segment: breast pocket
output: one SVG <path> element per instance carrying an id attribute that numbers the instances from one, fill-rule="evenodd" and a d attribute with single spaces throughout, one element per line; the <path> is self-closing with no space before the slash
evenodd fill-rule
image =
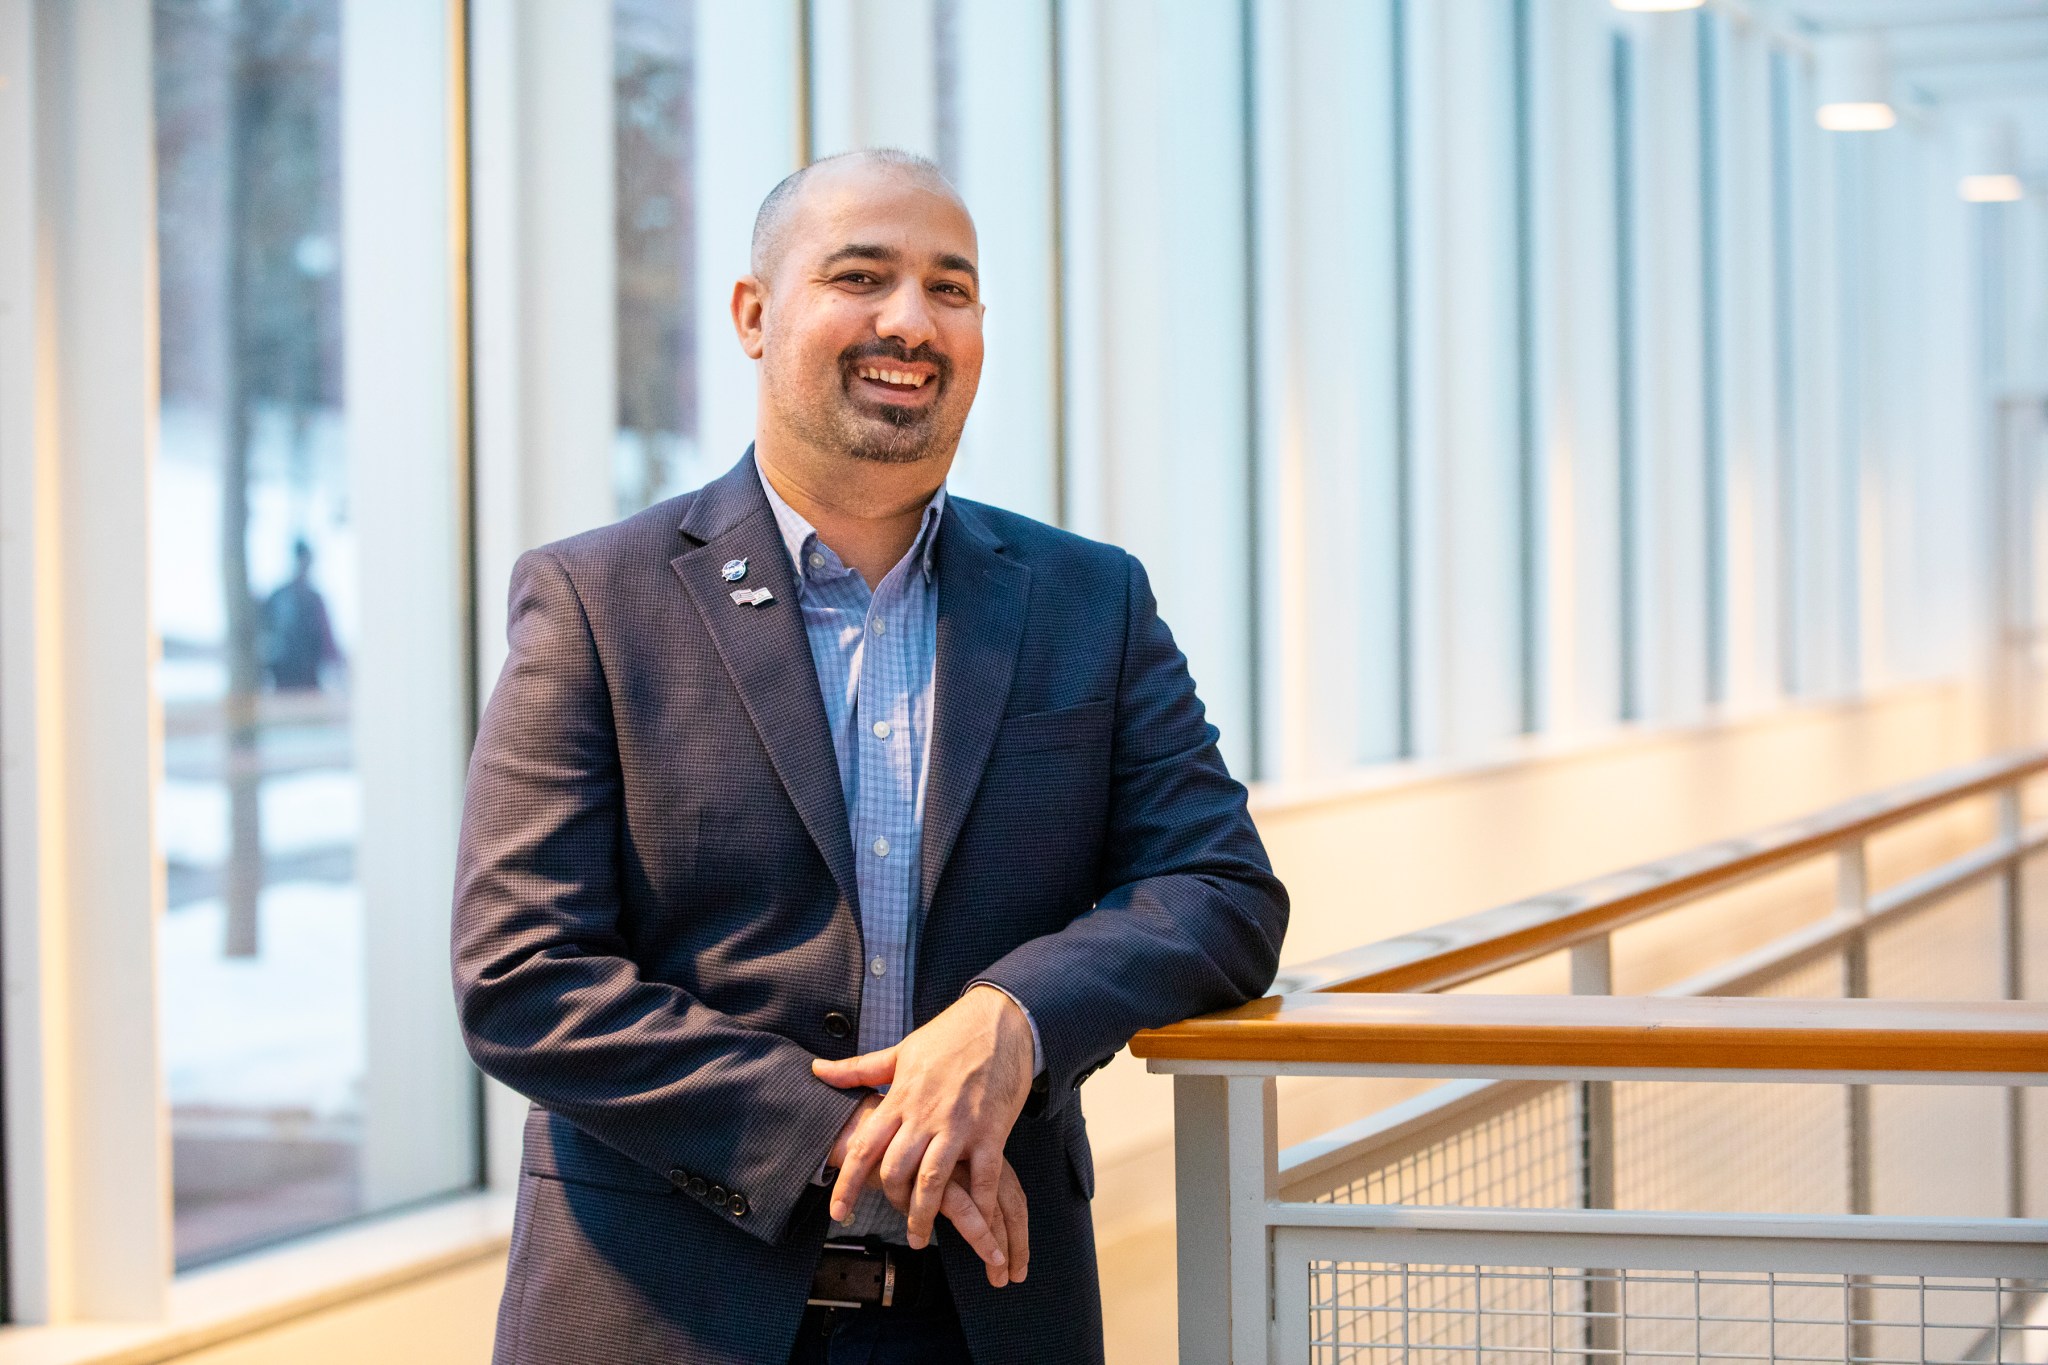
<path id="1" fill-rule="evenodd" d="M 1092 747 L 1105 748 L 1109 741 L 1112 713 L 1109 700 L 1094 700 L 1075 705 L 1006 718 L 1002 723 L 992 749 L 992 758 Z"/>

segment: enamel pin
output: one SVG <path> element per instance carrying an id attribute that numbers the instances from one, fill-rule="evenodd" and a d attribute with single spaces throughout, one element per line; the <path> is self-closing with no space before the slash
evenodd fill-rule
<path id="1" fill-rule="evenodd" d="M 744 558 L 736 558 L 726 562 L 722 567 L 721 574 L 725 581 L 736 583 L 744 579 L 748 571 L 748 560 Z"/>
<path id="2" fill-rule="evenodd" d="M 773 594 L 768 588 L 761 587 L 752 589 L 735 589 L 729 594 L 735 604 L 759 607 L 773 600 Z"/>

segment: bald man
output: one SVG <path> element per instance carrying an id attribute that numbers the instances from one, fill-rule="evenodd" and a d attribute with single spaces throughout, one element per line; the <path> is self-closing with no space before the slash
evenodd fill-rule
<path id="1" fill-rule="evenodd" d="M 767 196 L 731 307 L 740 346 L 759 364 L 756 441 L 720 480 L 613 525 L 528 552 L 511 578 L 510 655 L 485 713 L 472 760 L 456 887 L 453 968 L 462 1026 L 476 1064 L 530 1098 L 497 1365 L 671 1365 L 675 1362 L 1095 1362 L 1103 1357 L 1090 1208 L 1094 1176 L 1077 1088 L 1137 1031 L 1254 998 L 1274 975 L 1287 905 L 1139 563 L 1129 555 L 945 490 L 982 367 L 982 299 L 972 218 L 935 166 L 900 152 L 865 152 L 815 163 Z"/>

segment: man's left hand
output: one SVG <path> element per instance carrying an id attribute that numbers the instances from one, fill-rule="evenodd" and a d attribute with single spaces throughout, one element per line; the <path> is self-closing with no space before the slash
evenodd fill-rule
<path id="1" fill-rule="evenodd" d="M 888 1086 L 887 1094 L 851 1137 L 831 1197 L 831 1216 L 842 1223 L 851 1217 L 858 1194 L 873 1179 L 896 1207 L 905 1211 L 910 1246 L 925 1247 L 956 1168 L 965 1166 L 968 1192 L 992 1228 L 1003 1226 L 998 1192 L 1005 1142 L 1029 1094 L 1033 1056 L 1030 1026 L 1018 1005 L 999 989 L 978 985 L 931 1021 L 890 1048 L 844 1060 L 817 1059 L 812 1066 L 818 1077 L 839 1088 Z"/>

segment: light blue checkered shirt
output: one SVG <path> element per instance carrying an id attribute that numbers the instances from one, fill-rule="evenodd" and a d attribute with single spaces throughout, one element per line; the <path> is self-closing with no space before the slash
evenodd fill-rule
<path id="1" fill-rule="evenodd" d="M 892 1046 L 911 1030 L 915 908 L 919 900 L 923 817 L 932 723 L 937 625 L 937 591 L 932 561 L 947 494 L 942 486 L 931 496 L 910 549 L 872 592 L 859 572 L 848 567 L 757 470 L 795 571 L 799 604 L 837 760 L 856 862 L 860 921 L 867 960 L 859 1012 L 858 1049 L 863 1054 Z M 879 1190 L 869 1189 L 857 1205 L 850 1232 L 902 1242 L 905 1221 Z M 1034 1070 L 1042 1066 L 1037 1024 L 1025 1010 L 1033 1038 Z"/>
<path id="2" fill-rule="evenodd" d="M 893 1045 L 910 1031 L 914 915 L 919 896 L 923 813 L 931 729 L 937 610 L 931 558 L 946 497 L 943 486 L 932 496 L 910 549 L 872 592 L 858 572 L 846 566 L 809 523 L 777 494 L 763 474 L 763 487 L 795 566 L 800 608 L 837 760 L 856 860 L 858 900 L 866 962 L 858 1025 L 858 1051 L 868 1053 Z M 903 1241 L 904 1219 L 877 1189 L 868 1190 L 856 1209 L 851 1231 Z"/>

